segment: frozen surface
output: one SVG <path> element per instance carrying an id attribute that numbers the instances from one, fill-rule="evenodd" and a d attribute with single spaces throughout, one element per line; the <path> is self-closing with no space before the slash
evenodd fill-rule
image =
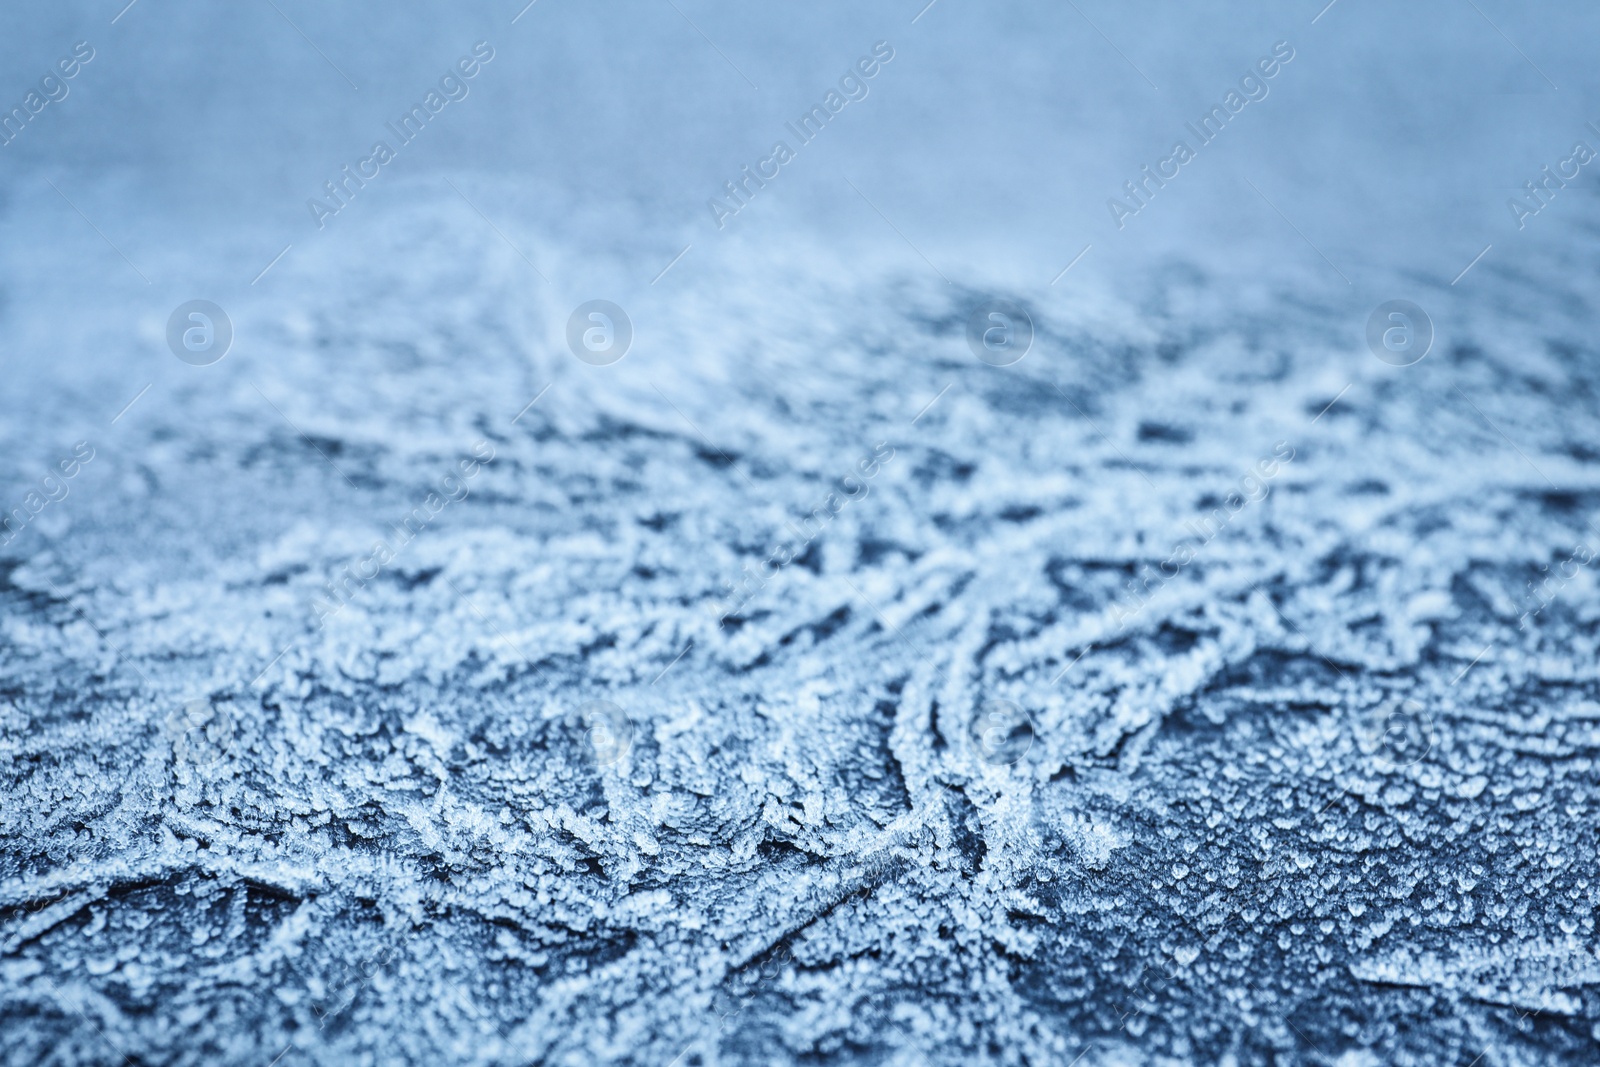
<path id="1" fill-rule="evenodd" d="M 0 506 L 54 495 L 0 551 L 0 1060 L 20 1064 L 1050 1063 L 1593 1064 L 1600 1055 L 1600 958 L 1595 930 L 1600 671 L 1600 365 L 1594 335 L 1600 206 L 1589 167 L 1520 228 L 1504 201 L 1594 133 L 1593 10 L 1429 4 L 1402 18 L 1362 4 L 1240 5 L 1223 15 L 1086 3 L 1057 15 L 958 3 L 736 15 L 689 2 L 611 10 L 543 3 L 340 15 L 284 0 L 225 16 L 148 3 L 20 16 L 1 52 L 15 98 L 82 38 L 97 54 L 14 144 L 1 148 Z M 1225 132 L 1119 231 L 1104 204 L 1281 39 L 1297 54 Z M 303 203 L 481 39 L 494 61 L 321 230 Z M 882 39 L 896 56 L 722 231 L 705 203 Z M 996 292 L 1031 310 L 1033 349 L 1003 369 L 973 358 L 966 320 Z M 1366 348 L 1368 313 L 1389 298 L 1422 304 L 1437 334 L 1421 363 L 1392 367 Z M 221 303 L 236 333 L 225 360 L 195 368 L 167 350 L 167 315 L 193 297 Z M 636 337 L 622 362 L 594 367 L 568 350 L 567 315 L 591 297 L 625 306 Z"/>

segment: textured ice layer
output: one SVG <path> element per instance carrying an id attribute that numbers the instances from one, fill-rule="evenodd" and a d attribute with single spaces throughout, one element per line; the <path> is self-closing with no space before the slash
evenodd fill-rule
<path id="1" fill-rule="evenodd" d="M 1577 101 L 1590 65 L 1578 12 L 1325 10 L 1156 13 L 1084 3 L 1108 39 L 1071 11 L 946 2 L 928 10 L 733 14 L 679 1 L 731 55 L 720 57 L 667 6 L 458 10 L 394 18 L 310 5 L 177 17 L 156 4 L 91 14 L 98 54 L 5 159 L 0 336 L 0 507 L 28 520 L 0 552 L 0 1061 L 19 1064 L 1339 1064 L 1593 1064 L 1600 1053 L 1600 958 L 1596 952 L 1600 441 L 1592 175 L 1516 229 L 1501 201 L 1584 130 L 1486 19 L 1493 14 Z M 501 50 L 471 92 L 321 231 L 302 201 L 481 34 Z M 1281 35 L 1297 42 L 1295 63 L 1169 188 L 1118 231 L 1102 201 Z M 702 202 L 881 35 L 899 49 L 862 100 L 720 232 Z M 235 347 L 209 368 L 172 359 L 164 333 L 173 306 L 203 296 L 227 307 Z M 1362 339 L 1373 307 L 1403 297 L 1426 307 L 1438 336 L 1414 367 L 1378 361 Z M 969 317 L 997 292 L 1031 312 L 1036 337 L 1021 362 L 995 368 L 968 348 Z M 581 363 L 566 343 L 571 309 L 592 297 L 625 304 L 635 341 L 619 364 Z M 30 79 L 76 37 L 75 16 L 60 14 L 0 49 Z M 363 87 L 354 95 L 307 42 L 315 38 Z"/>
<path id="2" fill-rule="evenodd" d="M 52 506 L 5 551 L 2 1007 L 11 1062 L 195 1062 L 316 1062 L 1067 1062 L 1264 1061 L 1325 1062 L 1591 1062 L 1596 1049 L 1595 748 L 1600 741 L 1593 569 L 1561 562 L 1596 539 L 1595 363 L 1582 314 L 1546 313 L 1536 335 L 1468 319 L 1424 362 L 1401 370 L 1372 359 L 1342 310 L 1300 301 L 1292 328 L 1220 295 L 1197 267 L 1152 277 L 1139 305 L 1026 291 L 1038 332 L 1027 358 L 1004 369 L 974 359 L 964 329 L 975 294 L 912 274 L 819 275 L 782 262 L 719 284 L 715 318 L 683 299 L 635 314 L 640 349 L 612 368 L 579 363 L 561 342 L 565 316 L 515 299 L 516 259 L 456 256 L 435 225 L 457 207 L 420 194 L 396 236 L 338 291 L 319 291 L 316 272 L 234 316 L 253 347 L 141 400 Z M 454 473 L 462 491 L 402 545 L 394 530 Z M 699 330 L 700 359 L 674 359 L 671 338 Z M 738 614 L 719 616 L 748 567 Z"/>

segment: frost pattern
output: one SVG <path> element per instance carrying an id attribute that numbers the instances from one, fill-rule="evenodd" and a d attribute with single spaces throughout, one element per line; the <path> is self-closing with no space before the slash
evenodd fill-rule
<path id="1" fill-rule="evenodd" d="M 1595 534 L 1597 360 L 1581 313 L 1540 308 L 1540 329 L 1507 332 L 1503 308 L 1455 328 L 1453 343 L 1404 373 L 1353 351 L 1350 311 L 1302 295 L 1218 299 L 1221 281 L 1182 264 L 1151 278 L 1141 304 L 1015 293 L 1037 325 L 1034 351 L 1003 370 L 974 361 L 965 346 L 965 313 L 980 294 L 863 267 L 857 273 L 817 272 L 800 256 L 634 312 L 640 347 L 615 369 L 581 365 L 561 348 L 561 306 L 529 306 L 513 261 L 460 255 L 428 206 L 338 287 L 234 309 L 261 354 L 187 380 L 138 423 L 136 444 L 105 451 L 71 501 L 71 529 L 30 535 L 6 550 L 1 597 L 1 1012 L 8 1063 L 1593 1063 L 1598 1038 L 1594 750 L 1600 745 L 1599 616 L 1591 567 L 1564 576 L 1547 607 L 1527 619 L 1530 585 Z M 420 502 L 480 439 L 493 444 L 466 500 L 454 504 L 320 626 L 311 605 L 382 530 Z M 864 490 L 756 590 L 734 618 L 718 619 L 729 584 L 808 517 L 880 441 L 893 450 Z M 1263 497 L 1234 509 L 1242 480 L 1285 444 Z M 986 707 L 1024 713 L 985 748 Z M 1153 578 L 1179 545 L 1198 546 L 1174 575 Z M 1221 508 L 1227 523 L 1198 538 L 1191 523 Z M 1272 306 L 1297 300 L 1292 334 Z"/>

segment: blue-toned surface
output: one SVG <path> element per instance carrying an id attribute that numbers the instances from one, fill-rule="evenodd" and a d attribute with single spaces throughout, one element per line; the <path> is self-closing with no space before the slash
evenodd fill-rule
<path id="1" fill-rule="evenodd" d="M 1600 1050 L 1595 914 L 1600 361 L 1595 348 L 1595 13 L 1580 4 L 1265 5 L 843 5 L 724 9 L 701 3 L 201 7 L 147 0 L 6 12 L 1 37 L 0 284 L 0 1059 L 17 1064 L 589 1063 L 1589 1064 Z"/>

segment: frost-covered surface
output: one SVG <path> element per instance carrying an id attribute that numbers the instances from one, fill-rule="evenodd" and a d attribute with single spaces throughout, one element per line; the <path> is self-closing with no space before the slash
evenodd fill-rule
<path id="1" fill-rule="evenodd" d="M 108 226 L 152 279 L 152 296 L 103 245 L 54 246 L 62 205 L 33 177 L 10 186 L 11 278 L 3 449 L 8 511 L 82 440 L 94 455 L 0 556 L 0 1033 L 7 1063 L 1073 1063 L 1592 1063 L 1600 1053 L 1600 957 L 1595 950 L 1600 604 L 1588 552 L 1600 550 L 1600 367 L 1593 338 L 1595 185 L 1566 191 L 1526 241 L 1498 215 L 1458 253 L 1360 256 L 1324 221 L 1316 235 L 1359 288 L 1275 227 L 1219 249 L 1147 250 L 1137 269 L 1048 280 L 1085 242 L 1116 246 L 1100 214 L 1081 240 L 1020 235 L 1021 260 L 1054 243 L 1043 269 L 930 244 L 948 282 L 854 201 L 847 225 L 775 213 L 711 231 L 690 182 L 681 234 L 647 200 L 597 206 L 571 190 L 520 206 L 514 176 L 441 170 L 521 244 L 514 253 L 453 189 L 419 166 L 322 231 L 250 229 L 218 267 L 173 241 L 182 219 L 153 210 Z M 1034 311 L 1034 349 L 1006 369 L 976 361 L 963 333 L 970 310 L 998 285 Z M 1361 341 L 1371 306 L 1398 295 L 1429 306 L 1440 334 L 1427 359 L 1404 369 L 1377 361 Z M 167 311 L 197 294 L 227 305 L 236 350 L 212 368 L 181 365 L 163 347 Z M 635 349 L 610 368 L 578 362 L 562 339 L 571 307 L 598 294 L 623 301 L 636 325 Z M 417 507 L 461 491 L 333 612 L 327 591 Z M 73 175 L 86 214 L 161 193 L 150 179 Z M 1149 209 L 1182 217 L 1237 205 L 1198 177 Z M 730 588 L 781 546 L 792 556 L 728 616 Z M 875 193 L 896 167 L 845 159 Z M 1260 50 L 1254 37 L 1216 62 L 1222 77 Z M 826 77 L 874 37 L 850 29 Z M 245 282 L 289 240 L 297 250 L 255 286 Z M 1491 239 L 1498 249 L 1453 288 L 1449 278 Z M 1114 154 L 1104 173 L 1131 173 L 1143 149 Z M 697 248 L 656 285 L 648 280 L 689 241 Z M 861 110 L 890 102 L 891 66 Z"/>

